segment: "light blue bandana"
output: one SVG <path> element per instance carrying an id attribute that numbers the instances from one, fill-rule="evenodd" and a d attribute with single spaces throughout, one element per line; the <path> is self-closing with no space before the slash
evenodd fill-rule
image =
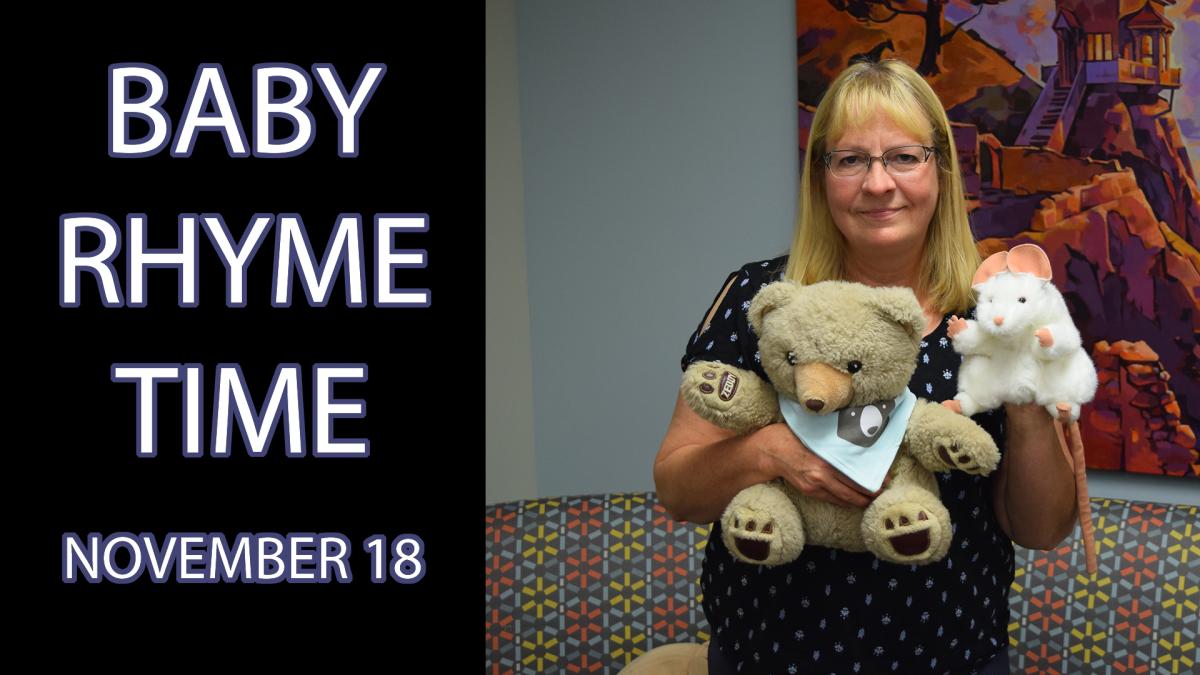
<path id="1" fill-rule="evenodd" d="M 781 411 L 788 425 L 805 446 L 865 489 L 873 492 L 879 489 L 897 454 L 917 397 L 908 389 L 893 401 L 881 401 L 861 407 L 843 409 L 834 414 L 817 415 L 806 410 L 795 401 L 780 394 L 779 400 Z"/>

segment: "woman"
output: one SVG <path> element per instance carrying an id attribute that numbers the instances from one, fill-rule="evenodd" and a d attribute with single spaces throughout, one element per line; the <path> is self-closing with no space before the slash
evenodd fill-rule
<path id="1" fill-rule="evenodd" d="M 956 526 L 951 550 L 941 562 L 919 567 L 885 564 L 870 556 L 808 545 L 795 563 L 771 568 L 737 564 L 724 549 L 716 523 L 706 549 L 701 585 L 713 639 L 708 647 L 658 649 L 631 664 L 630 671 L 690 663 L 682 672 L 709 672 L 1007 672 L 1007 592 L 1013 576 L 1012 541 L 1029 548 L 1052 549 L 1071 532 L 1075 518 L 1074 482 L 1048 415 L 1040 406 L 1010 406 L 974 418 L 993 435 L 1003 455 L 999 470 L 985 478 L 953 472 L 937 475 L 941 496 Z M 717 360 L 762 372 L 756 361 L 756 339 L 746 322 L 745 307 L 761 285 L 784 277 L 806 283 L 839 278 L 875 286 L 908 286 L 915 292 L 928 320 L 911 391 L 937 402 L 954 397 L 960 357 L 950 348 L 945 324 L 952 313 L 965 314 L 973 304 L 970 281 L 980 261 L 967 220 L 961 176 L 947 118 L 934 92 L 914 70 L 899 61 L 853 64 L 833 81 L 814 115 L 802 184 L 800 213 L 789 257 L 747 264 L 729 278 L 686 350 L 683 367 L 695 360 Z M 699 523 L 715 522 L 734 495 L 747 486 L 782 477 L 807 495 L 845 506 L 867 507 L 873 497 L 808 450 L 783 423 L 740 437 L 704 421 L 679 398 L 655 463 L 654 475 L 660 500 L 674 517 Z"/>

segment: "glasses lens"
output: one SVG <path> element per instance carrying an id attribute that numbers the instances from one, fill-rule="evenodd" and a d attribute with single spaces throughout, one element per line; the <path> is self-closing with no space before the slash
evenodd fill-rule
<path id="1" fill-rule="evenodd" d="M 920 146 L 906 146 L 892 149 L 885 153 L 884 158 L 887 168 L 894 173 L 904 173 L 912 171 L 924 163 L 927 157 L 925 149 Z"/>
<path id="2" fill-rule="evenodd" d="M 836 151 L 831 153 L 830 160 L 830 168 L 833 173 L 838 176 L 853 176 L 862 174 L 868 168 L 869 157 L 866 153 L 851 151 Z"/>

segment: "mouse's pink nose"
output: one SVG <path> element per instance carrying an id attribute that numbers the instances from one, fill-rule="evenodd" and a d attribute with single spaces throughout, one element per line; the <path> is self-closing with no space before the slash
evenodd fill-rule
<path id="1" fill-rule="evenodd" d="M 1002 316 L 996 316 L 993 320 L 995 325 L 1000 327 L 1003 323 L 1004 319 Z"/>

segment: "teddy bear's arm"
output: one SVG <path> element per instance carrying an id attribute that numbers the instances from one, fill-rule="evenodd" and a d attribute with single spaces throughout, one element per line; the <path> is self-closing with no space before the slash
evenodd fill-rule
<path id="1" fill-rule="evenodd" d="M 955 413 L 938 404 L 923 400 L 917 400 L 905 434 L 905 442 L 909 451 L 920 464 L 931 471 L 939 472 L 956 469 L 972 474 L 987 475 L 996 468 L 1000 460 L 998 448 L 990 434 L 969 418 Z"/>
<path id="2" fill-rule="evenodd" d="M 684 373 L 681 391 L 683 397 L 697 414 L 720 427 L 732 430 L 740 434 L 758 429 L 782 419 L 775 389 L 767 382 L 753 372 L 713 361 L 705 361 L 692 363 Z"/>

